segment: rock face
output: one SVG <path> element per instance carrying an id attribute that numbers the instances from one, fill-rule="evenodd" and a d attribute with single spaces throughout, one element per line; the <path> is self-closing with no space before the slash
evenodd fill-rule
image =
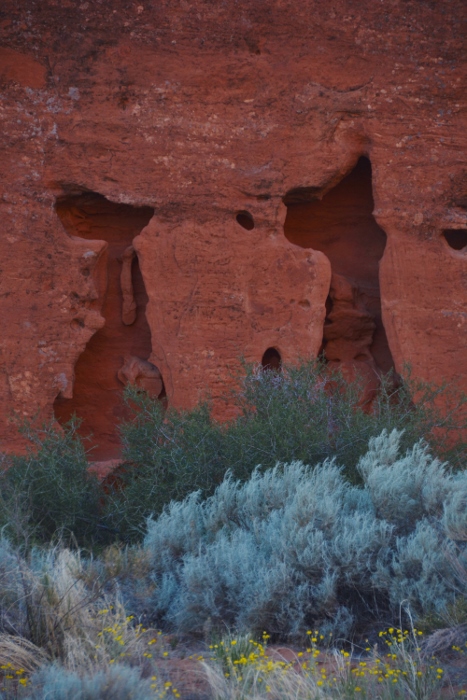
<path id="1" fill-rule="evenodd" d="M 104 323 L 89 341 L 76 362 L 72 393 L 61 391 L 54 402 L 55 416 L 63 424 L 75 414 L 82 419 L 81 429 L 84 435 L 92 434 L 96 437 L 92 454 L 98 458 L 119 455 L 119 438 L 116 426 L 120 420 L 129 417 L 122 400 L 122 385 L 129 383 L 139 385 L 157 395 L 162 392 L 162 381 L 156 369 L 145 360 L 151 354 L 151 335 L 145 313 L 147 298 L 145 286 L 131 242 L 151 219 L 154 211 L 148 207 L 135 207 L 113 203 L 98 195 L 86 194 L 59 198 L 55 209 L 66 231 L 77 240 L 100 242 L 103 247 L 97 260 L 91 250 L 82 256 L 81 275 L 90 281 L 94 294 L 84 305 L 100 312 Z M 85 319 L 81 312 L 81 304 L 74 294 L 76 313 L 70 324 L 73 331 L 79 335 L 85 326 Z"/>
<path id="2" fill-rule="evenodd" d="M 74 411 L 83 419 L 82 434 L 93 432 L 94 460 L 119 456 L 117 424 L 125 415 L 121 382 L 150 383 L 152 393 L 165 395 L 169 405 L 188 408 L 209 393 L 218 418 L 232 415 L 223 399 L 243 358 L 273 367 L 323 351 L 329 363 L 339 363 L 348 374 L 363 372 L 371 391 L 381 371 L 411 363 L 414 374 L 425 379 L 467 381 L 467 234 L 465 1 L 337 0 L 331 4 L 310 0 L 141 1 L 4 0 L 0 9 L 1 229 L 0 315 L 3 328 L 0 343 L 0 449 L 22 449 L 18 420 L 67 420 Z"/>

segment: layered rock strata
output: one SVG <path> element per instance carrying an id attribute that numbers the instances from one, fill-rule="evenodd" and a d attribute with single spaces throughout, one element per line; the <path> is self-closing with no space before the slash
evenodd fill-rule
<path id="1" fill-rule="evenodd" d="M 95 459 L 118 456 L 117 424 L 125 415 L 120 378 L 163 383 L 168 405 L 188 408 L 209 393 L 216 417 L 227 418 L 232 412 L 224 400 L 242 357 L 267 366 L 325 352 L 330 362 L 361 363 L 376 372 L 410 363 L 416 377 L 466 383 L 467 238 L 465 1 L 337 0 L 331 4 L 310 0 L 140 1 L 4 0 L 0 9 L 1 229 L 0 312 L 3 330 L 0 342 L 0 449 L 22 449 L 18 420 L 37 419 L 65 421 L 74 411 L 83 418 L 83 433 L 94 432 Z M 129 357 L 145 368 L 142 375 L 128 368 Z"/>

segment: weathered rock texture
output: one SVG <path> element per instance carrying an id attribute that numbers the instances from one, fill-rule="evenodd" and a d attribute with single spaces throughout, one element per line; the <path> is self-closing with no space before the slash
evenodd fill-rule
<path id="1" fill-rule="evenodd" d="M 93 454 L 106 456 L 119 451 L 119 437 L 115 428 L 120 419 L 129 418 L 122 401 L 122 385 L 129 382 L 141 385 L 139 378 L 142 373 L 128 362 L 127 356 L 147 358 L 151 352 L 151 336 L 145 313 L 147 295 L 137 260 L 130 243 L 152 217 L 154 211 L 148 207 L 138 208 L 110 202 L 97 194 L 58 198 L 56 211 L 65 229 L 71 236 L 102 243 L 102 250 L 96 259 L 93 251 L 86 252 L 82 257 L 81 275 L 85 278 L 90 278 L 95 298 L 88 299 L 86 306 L 101 311 L 103 325 L 89 341 L 75 365 L 75 374 L 72 392 L 61 390 L 55 402 L 55 417 L 64 424 L 74 414 L 82 418 L 82 434 L 94 433 L 97 444 Z M 70 295 L 78 305 L 76 315 L 71 322 L 71 329 L 80 335 L 85 325 L 85 319 L 79 312 L 80 303 L 75 294 Z M 160 376 L 157 381 L 160 393 L 162 389 Z"/>
<path id="2" fill-rule="evenodd" d="M 360 374 L 366 386 L 362 398 L 363 404 L 367 404 L 374 396 L 379 384 L 379 375 L 393 368 L 393 362 L 381 315 L 381 299 L 379 279 L 379 263 L 383 255 L 387 236 L 374 220 L 370 160 L 361 157 L 352 172 L 320 200 L 313 199 L 313 193 L 306 190 L 296 190 L 289 193 L 285 199 L 288 209 L 284 230 L 286 237 L 296 245 L 322 251 L 330 261 L 332 270 L 331 284 L 326 304 L 326 317 L 324 322 L 322 352 L 330 365 L 341 370 L 348 379 L 354 379 Z"/>
<path id="3" fill-rule="evenodd" d="M 124 414 L 121 378 L 143 381 L 127 362 L 147 361 L 160 370 L 169 405 L 189 407 L 209 392 L 217 417 L 230 415 L 222 400 L 241 357 L 267 365 L 317 354 L 322 347 L 329 361 L 343 363 L 350 373 L 361 367 L 370 379 L 380 371 L 409 362 L 418 377 L 466 382 L 467 220 L 465 57 L 466 3 L 462 0 L 338 0 L 328 3 L 311 0 L 164 0 L 138 3 L 127 0 L 4 0 L 0 9 L 1 233 L 0 435 L 3 449 L 22 448 L 15 420 L 35 417 L 64 420 L 75 411 L 84 418 L 83 432 L 95 432 L 96 459 L 119 455 L 115 426 Z"/>

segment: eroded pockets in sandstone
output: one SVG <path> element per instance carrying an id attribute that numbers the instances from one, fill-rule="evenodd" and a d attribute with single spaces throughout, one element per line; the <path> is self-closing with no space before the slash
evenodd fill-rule
<path id="1" fill-rule="evenodd" d="M 447 229 L 443 231 L 443 236 L 450 248 L 456 251 L 467 252 L 467 229 Z"/>
<path id="2" fill-rule="evenodd" d="M 323 342 L 321 351 L 327 363 L 340 367 L 344 375 L 351 379 L 358 373 L 365 381 L 365 401 L 370 400 L 379 384 L 379 375 L 392 369 L 394 365 L 381 316 L 381 297 L 379 279 L 379 263 L 383 255 L 387 236 L 373 217 L 373 205 L 371 164 L 367 157 L 361 157 L 352 171 L 321 199 L 316 188 L 311 187 L 292 190 L 284 198 L 287 209 L 284 231 L 286 238 L 295 245 L 321 251 L 327 256 L 331 264 L 332 273 L 329 294 L 326 304 L 326 316 L 323 331 Z"/>
<path id="3" fill-rule="evenodd" d="M 139 234 L 153 216 L 153 209 L 149 207 L 136 207 L 111 202 L 99 194 L 87 192 L 83 194 L 64 197 L 57 200 L 56 211 L 68 234 L 90 240 L 102 240 L 107 242 L 106 254 L 98 269 L 92 269 L 101 313 L 105 319 L 105 325 L 94 334 L 76 363 L 73 396 L 70 400 L 58 396 L 54 404 L 55 417 L 62 425 L 75 413 L 82 421 L 80 431 L 83 436 L 93 435 L 87 446 L 94 448 L 91 453 L 91 459 L 109 459 L 120 456 L 120 446 L 117 425 L 128 416 L 122 397 L 124 383 L 131 383 L 146 389 L 152 396 L 164 397 L 163 381 L 158 369 L 148 361 L 151 351 L 151 335 L 146 316 L 147 295 L 137 256 L 132 244 L 134 237 Z M 82 275 L 91 273 L 83 268 Z"/>
<path id="4" fill-rule="evenodd" d="M 255 226 L 253 217 L 250 212 L 243 210 L 236 213 L 236 220 L 238 224 L 247 230 L 253 230 Z"/>
<path id="5" fill-rule="evenodd" d="M 277 348 L 273 347 L 267 348 L 262 357 L 261 364 L 264 370 L 270 370 L 280 372 L 282 367 L 282 360 L 281 355 Z"/>

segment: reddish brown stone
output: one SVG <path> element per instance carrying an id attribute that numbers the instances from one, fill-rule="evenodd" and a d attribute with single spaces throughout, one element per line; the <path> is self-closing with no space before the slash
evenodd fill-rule
<path id="1" fill-rule="evenodd" d="M 55 417 L 64 424 L 74 413 L 82 420 L 81 433 L 90 438 L 86 445 L 92 449 L 91 458 L 95 459 L 116 457 L 121 450 L 117 427 L 119 421 L 130 416 L 122 402 L 122 383 L 134 383 L 154 392 L 160 393 L 162 386 L 160 376 L 145 377 L 150 373 L 135 364 L 139 355 L 144 361 L 151 352 L 150 332 L 145 313 L 147 296 L 137 261 L 132 257 L 129 244 L 151 217 L 153 211 L 147 207 L 137 208 L 112 203 L 99 196 L 89 194 L 62 198 L 57 202 L 56 210 L 64 226 L 70 235 L 86 240 L 101 239 L 106 243 L 96 265 L 88 265 L 93 258 L 90 254 L 84 253 L 81 274 L 93 284 L 94 298 L 83 303 L 100 311 L 105 322 L 88 343 L 76 363 L 72 392 L 60 393 L 54 403 Z M 82 333 L 83 323 L 81 302 L 77 299 L 78 310 L 70 325 L 77 334 Z M 133 312 L 130 319 L 128 312 L 130 295 L 133 303 Z M 135 357 L 131 367 L 126 360 L 130 357 Z"/>
<path id="2" fill-rule="evenodd" d="M 124 359 L 124 364 L 117 374 L 119 380 L 125 385 L 129 384 L 141 388 L 153 398 L 158 398 L 164 388 L 162 378 L 159 370 L 153 364 L 138 357 L 132 356 L 126 356 Z"/>
<path id="3" fill-rule="evenodd" d="M 6 48 L 0 48 L 0 85 L 17 84 L 25 88 L 38 89 L 43 89 L 46 85 L 46 70 L 44 65 L 37 61 L 30 55 Z"/>
<path id="4" fill-rule="evenodd" d="M 3 0 L 0 19 L 1 221 L 0 435 L 3 449 L 21 449 L 22 443 L 13 419 L 40 418 L 65 420 L 75 410 L 83 419 L 83 433 L 94 432 L 97 460 L 118 456 L 117 422 L 124 416 L 118 373 L 128 355 L 151 363 L 160 369 L 170 405 L 188 407 L 209 392 L 218 418 L 231 415 L 223 400 L 243 357 L 258 363 L 273 349 L 284 363 L 320 352 L 328 302 L 324 351 L 348 371 L 378 371 L 411 363 L 415 375 L 431 381 L 446 379 L 465 387 L 467 307 L 467 213 L 465 76 L 465 2 L 337 0 L 332 5 L 314 0 L 243 0 L 143 3 Z M 341 275 L 352 288 L 352 301 L 338 298 L 330 288 L 332 275 Z M 133 245 L 137 256 L 130 266 L 124 252 Z"/>

